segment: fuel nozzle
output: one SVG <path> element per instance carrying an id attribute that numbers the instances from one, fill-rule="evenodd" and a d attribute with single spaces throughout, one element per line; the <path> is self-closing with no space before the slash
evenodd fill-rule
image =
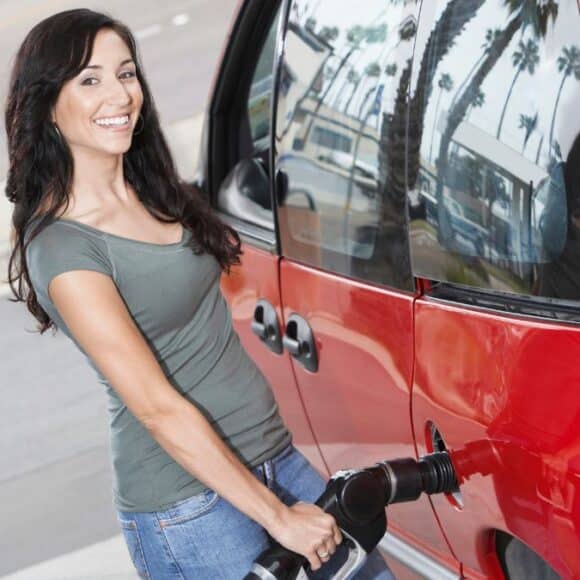
<path id="1" fill-rule="evenodd" d="M 382 462 L 377 465 L 383 468 L 387 476 L 385 483 L 386 493 L 388 497 L 384 505 L 416 500 L 424 492 L 429 495 L 444 493 L 451 493 L 457 490 L 458 484 L 454 469 L 450 458 L 447 452 L 437 452 L 422 457 L 417 461 L 411 458 L 399 459 Z"/>
<path id="2" fill-rule="evenodd" d="M 457 481 L 451 460 L 447 452 L 437 452 L 418 459 L 408 458 L 383 461 L 371 467 L 358 470 L 339 471 L 330 479 L 325 490 L 315 503 L 334 517 L 344 536 L 348 554 L 338 571 L 334 571 L 334 578 L 350 578 L 362 565 L 366 556 L 381 540 L 387 530 L 386 506 L 393 503 L 416 501 L 423 492 L 429 495 L 440 493 L 451 493 L 457 490 Z M 257 559 L 250 573 L 244 579 L 293 580 L 307 577 L 307 562 L 304 557 L 275 544 Z"/>
<path id="3" fill-rule="evenodd" d="M 333 476 L 323 494 L 316 503 L 326 511 L 334 515 L 338 511 L 342 516 L 342 520 L 356 526 L 363 526 L 374 520 L 384 512 L 384 507 L 390 504 L 417 500 L 423 491 L 429 495 L 441 493 L 451 493 L 457 490 L 458 485 L 453 466 L 447 452 L 437 452 L 423 457 L 418 460 L 407 458 L 383 461 L 372 467 L 359 470 L 340 471 Z"/>

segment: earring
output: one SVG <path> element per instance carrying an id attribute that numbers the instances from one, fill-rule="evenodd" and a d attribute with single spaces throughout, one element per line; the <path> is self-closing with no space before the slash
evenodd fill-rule
<path id="1" fill-rule="evenodd" d="M 140 134 L 143 130 L 144 128 L 144 120 L 142 115 L 140 112 L 133 134 L 133 136 Z M 138 131 L 137 129 L 137 125 L 138 127 L 139 120 L 140 120 L 142 124 L 140 129 Z"/>
<path id="2" fill-rule="evenodd" d="M 57 123 L 52 123 L 52 125 L 60 140 L 63 140 L 63 138 L 61 133 L 56 124 Z"/>

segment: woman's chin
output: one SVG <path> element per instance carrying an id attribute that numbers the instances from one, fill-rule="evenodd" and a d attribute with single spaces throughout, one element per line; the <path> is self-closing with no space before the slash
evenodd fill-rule
<path id="1" fill-rule="evenodd" d="M 98 151 L 103 155 L 121 155 L 127 153 L 131 147 L 131 140 L 126 141 L 126 142 L 113 145 L 109 145 L 104 147 L 94 148 Z"/>

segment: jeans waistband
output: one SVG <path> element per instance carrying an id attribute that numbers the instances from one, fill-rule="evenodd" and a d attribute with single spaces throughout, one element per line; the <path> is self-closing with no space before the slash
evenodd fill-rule
<path id="1" fill-rule="evenodd" d="M 271 488 L 275 478 L 275 474 L 276 470 L 275 466 L 281 461 L 291 454 L 295 450 L 293 443 L 291 442 L 283 449 L 275 455 L 258 466 L 258 470 L 263 480 L 265 485 Z"/>
<path id="2" fill-rule="evenodd" d="M 278 461 L 284 458 L 288 455 L 294 451 L 294 446 L 292 442 L 290 442 L 290 443 L 270 459 L 265 461 L 264 463 L 268 462 L 273 463 Z"/>

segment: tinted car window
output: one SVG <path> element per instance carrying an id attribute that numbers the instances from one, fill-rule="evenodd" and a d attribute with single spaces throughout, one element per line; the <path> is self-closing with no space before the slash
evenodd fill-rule
<path id="1" fill-rule="evenodd" d="M 580 162 L 580 118 L 577 113 L 580 96 L 580 16 L 576 2 L 506 2 L 499 0 L 471 3 L 468 11 L 461 0 L 424 3 L 416 48 L 410 102 L 408 185 L 408 205 L 413 266 L 416 275 L 446 282 L 502 292 L 568 299 L 580 299 L 580 182 L 577 175 Z"/>
<path id="2" fill-rule="evenodd" d="M 252 139 L 256 151 L 267 149 L 269 145 L 270 125 L 270 110 L 273 82 L 273 65 L 275 56 L 276 40 L 276 35 L 278 28 L 278 18 L 275 18 L 274 22 L 270 29 L 255 70 L 252 79 L 248 104 L 248 114 Z"/>
<path id="3" fill-rule="evenodd" d="M 386 3 L 382 0 L 361 0 L 355 13 L 336 9 L 336 0 L 323 0 L 313 4 L 307 0 L 294 0 L 286 33 L 276 125 L 279 219 L 282 253 L 297 260 L 343 274 L 408 290 L 413 289 L 408 248 L 405 208 L 404 167 L 405 100 L 416 22 L 414 2 Z"/>
<path id="4" fill-rule="evenodd" d="M 247 91 L 247 100 L 244 108 L 247 115 L 247 122 L 236 123 L 241 133 L 236 141 L 247 144 L 246 151 L 221 183 L 217 197 L 218 208 L 225 213 L 265 230 L 274 231 L 274 224 L 269 173 L 268 167 L 271 129 L 271 107 L 273 84 L 273 73 L 277 36 L 281 11 L 278 9 L 277 14 L 272 21 L 251 75 L 251 81 Z"/>

